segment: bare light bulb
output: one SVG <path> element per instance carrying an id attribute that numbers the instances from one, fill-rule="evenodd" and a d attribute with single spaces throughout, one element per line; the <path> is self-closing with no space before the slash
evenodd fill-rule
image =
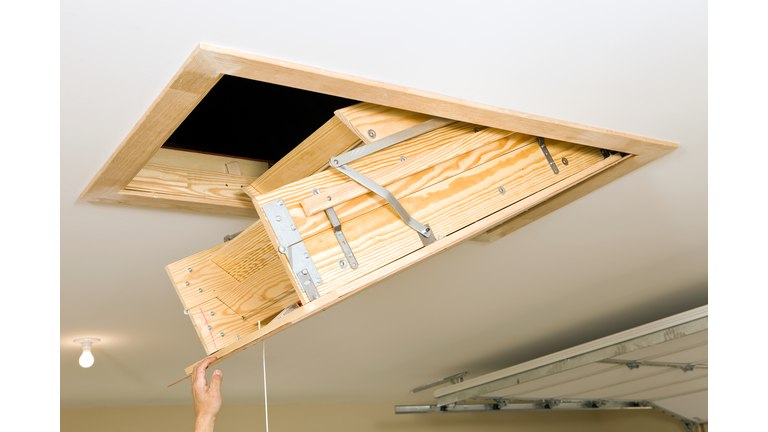
<path id="1" fill-rule="evenodd" d="M 84 368 L 88 368 L 92 366 L 94 362 L 94 357 L 91 351 L 91 346 L 92 344 L 100 341 L 100 339 L 94 338 L 80 338 L 72 341 L 76 343 L 81 343 L 83 348 L 83 352 L 79 359 L 80 366 Z"/>

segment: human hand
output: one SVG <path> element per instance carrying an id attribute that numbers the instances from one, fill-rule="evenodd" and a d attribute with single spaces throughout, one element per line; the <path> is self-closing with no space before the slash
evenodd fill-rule
<path id="1" fill-rule="evenodd" d="M 210 386 L 207 385 L 206 374 L 206 368 L 214 361 L 218 359 L 215 357 L 209 357 L 197 365 L 194 369 L 192 375 L 192 391 L 196 415 L 195 428 L 195 432 L 209 432 L 213 431 L 213 424 L 222 404 L 221 384 L 223 379 L 223 372 L 217 368 L 212 375 Z"/>

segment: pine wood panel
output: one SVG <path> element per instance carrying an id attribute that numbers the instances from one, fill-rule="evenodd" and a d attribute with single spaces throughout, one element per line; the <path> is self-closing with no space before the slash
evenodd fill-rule
<path id="1" fill-rule="evenodd" d="M 311 175 L 325 167 L 331 157 L 342 153 L 360 141 L 354 133 L 336 117 L 332 118 L 279 161 L 264 174 L 251 184 L 251 188 L 258 193 L 264 193 Z"/>
<path id="2" fill-rule="evenodd" d="M 515 134 L 484 146 L 450 160 L 445 161 L 431 168 L 417 173 L 386 185 L 388 190 L 398 199 L 447 179 L 516 149 L 536 141 L 534 137 L 520 134 Z M 331 228 L 330 222 L 324 212 L 307 217 L 297 202 L 302 198 L 295 199 L 288 195 L 288 208 L 302 235 L 308 237 Z M 374 210 L 387 204 L 386 200 L 373 193 L 368 193 L 335 207 L 334 210 L 342 223 L 354 217 Z M 326 185 L 318 184 L 322 189 Z"/>
<path id="3" fill-rule="evenodd" d="M 363 142 L 368 143 L 379 140 L 395 133 L 431 119 L 434 116 L 368 103 L 362 103 L 335 111 L 335 115 L 355 133 Z M 370 130 L 375 131 L 375 138 L 369 135 Z"/>
<path id="4" fill-rule="evenodd" d="M 233 309 L 236 313 L 247 318 L 253 323 L 264 320 L 268 317 L 280 311 L 299 300 L 287 275 L 276 254 L 271 256 L 268 262 L 258 271 L 229 291 L 220 296 L 219 299 Z"/>
<path id="5" fill-rule="evenodd" d="M 268 162 L 210 154 L 200 152 L 166 148 L 160 148 L 148 162 L 150 164 L 169 166 L 194 170 L 216 172 L 226 174 L 236 174 L 256 178 L 268 170 Z M 241 173 L 230 172 L 227 168 L 227 163 L 236 163 Z"/>
<path id="6" fill-rule="evenodd" d="M 153 192 L 126 190 L 122 190 L 113 197 L 105 198 L 98 201 L 102 202 L 179 210 L 184 210 L 214 214 L 225 214 L 229 216 L 237 216 L 253 218 L 258 218 L 258 214 L 253 206 L 252 202 L 248 202 L 231 200 L 221 200 L 195 197 L 188 195 L 157 194 Z"/>
<path id="7" fill-rule="evenodd" d="M 180 168 L 176 167 L 152 164 L 147 164 L 127 186 L 126 190 L 149 192 L 154 194 L 187 196 L 215 200 L 223 200 L 245 202 L 251 202 L 250 197 L 243 191 L 243 187 L 251 183 L 256 178 L 243 176 Z"/>
<path id="8" fill-rule="evenodd" d="M 224 246 L 221 244 L 166 266 L 166 270 L 181 300 L 185 310 L 189 309 L 213 298 L 237 285 L 238 281 L 218 266 L 210 261 L 210 256 Z"/>
<path id="9" fill-rule="evenodd" d="M 230 345 L 217 352 L 217 360 L 211 364 L 216 364 L 245 349 L 305 319 L 325 310 L 343 300 L 429 257 L 451 248 L 501 223 L 545 202 L 578 184 L 583 184 L 602 173 L 615 170 L 631 160 L 631 158 L 614 155 L 566 179 L 544 189 L 518 202 L 467 226 L 431 245 L 424 247 L 356 280 L 344 287 L 343 292 L 332 291 L 320 298 L 303 306 L 282 319 L 273 321 L 252 335 L 235 344 Z M 179 383 L 189 377 L 195 366 L 205 359 L 200 360 L 184 369 L 186 376 L 169 385 L 169 387 Z M 595 182 L 589 187 L 599 187 L 600 182 Z"/>
<path id="10" fill-rule="evenodd" d="M 397 164 L 372 172 L 368 177 L 379 185 L 385 186 L 397 180 L 430 168 L 444 161 L 452 159 L 462 154 L 469 152 L 489 143 L 495 142 L 514 133 L 492 128 L 488 128 L 461 139 L 446 142 L 441 146 L 433 150 L 416 153 Z M 313 215 L 362 195 L 369 193 L 368 189 L 355 182 L 348 182 L 339 186 L 324 189 L 318 194 L 302 200 L 301 205 L 307 216 Z"/>
<path id="11" fill-rule="evenodd" d="M 239 281 L 243 281 L 264 265 L 264 261 L 266 260 L 269 251 L 263 251 L 262 246 L 271 244 L 269 238 L 265 231 L 261 221 L 257 221 L 229 242 L 224 243 L 220 249 L 211 255 L 211 261 L 216 264 Z"/>
<path id="12" fill-rule="evenodd" d="M 445 236 L 463 227 L 573 174 L 603 160 L 599 150 L 573 144 L 554 141 L 548 143 L 549 151 L 556 160 L 566 157 L 570 164 L 561 167 L 559 176 L 553 173 L 537 144 L 530 144 L 519 149 L 403 198 L 398 200 L 411 216 L 423 223 L 429 223 L 436 236 Z M 337 261 L 344 257 L 331 229 L 310 237 L 304 237 L 304 241 L 325 283 L 319 286 L 319 293 L 337 289 L 342 290 L 345 284 L 422 247 L 418 234 L 405 225 L 390 206 L 385 206 L 343 223 L 343 231 L 359 265 L 358 269 L 340 268 Z M 507 189 L 503 195 L 497 191 L 500 185 Z M 300 293 L 301 300 L 308 301 L 304 294 Z"/>
<path id="13" fill-rule="evenodd" d="M 189 309 L 189 317 L 208 355 L 226 346 L 236 342 L 258 330 L 257 326 L 246 320 L 218 299 L 215 298 Z"/>

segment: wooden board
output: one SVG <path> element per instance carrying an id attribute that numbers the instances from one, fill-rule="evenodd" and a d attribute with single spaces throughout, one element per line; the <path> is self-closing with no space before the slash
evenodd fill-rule
<path id="1" fill-rule="evenodd" d="M 185 197 L 192 197 L 217 201 L 222 200 L 244 202 L 250 202 L 250 198 L 242 189 L 253 182 L 256 178 L 232 174 L 216 173 L 207 171 L 187 169 L 150 163 L 146 165 L 126 187 L 125 190 L 151 193 L 156 196 L 163 195 L 175 195 Z"/>
<path id="2" fill-rule="evenodd" d="M 612 172 L 623 175 L 672 151 L 679 146 L 673 143 L 532 115 L 347 75 L 205 44 L 199 44 L 173 78 L 81 194 L 81 199 L 97 202 L 119 203 L 227 214 L 254 215 L 253 211 L 241 204 L 170 195 L 158 196 L 144 192 L 126 191 L 125 187 L 149 161 L 167 139 L 224 73 L 230 75 L 357 100 L 391 108 L 440 117 L 543 137 L 556 139 L 633 154 L 637 156 L 632 165 Z M 361 119 L 356 129 L 363 132 L 371 120 Z M 609 177 L 605 176 L 592 183 L 607 182 Z M 379 137 L 385 132 L 376 132 Z"/>
<path id="3" fill-rule="evenodd" d="M 447 250 L 497 225 L 553 198 L 577 184 L 585 182 L 601 173 L 616 169 L 633 158 L 623 157 L 617 154 L 595 164 L 516 203 L 459 230 L 430 245 L 422 248 L 368 274 L 345 287 L 344 292 L 332 291 L 312 302 L 303 306 L 280 320 L 273 321 L 247 338 L 224 348 L 216 353 L 217 359 L 213 364 L 218 363 L 243 350 L 305 319 L 310 317 L 371 286 L 426 258 Z M 174 385 L 189 377 L 194 367 L 205 359 L 201 360 L 185 368 L 185 377 L 169 385 Z"/>
<path id="4" fill-rule="evenodd" d="M 433 116 L 369 103 L 362 103 L 335 111 L 335 115 L 345 124 L 365 143 L 374 142 L 398 132 L 433 118 Z"/>

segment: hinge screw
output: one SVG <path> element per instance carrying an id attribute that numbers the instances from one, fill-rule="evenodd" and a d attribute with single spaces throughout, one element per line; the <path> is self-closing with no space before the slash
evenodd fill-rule
<path id="1" fill-rule="evenodd" d="M 281 215 L 280 217 L 279 215 L 275 217 L 275 219 L 278 223 L 279 222 L 282 220 Z"/>
<path id="2" fill-rule="evenodd" d="M 296 228 L 296 227 L 293 223 L 291 226 L 291 230 L 294 230 L 295 232 Z"/>
<path id="3" fill-rule="evenodd" d="M 498 192 L 502 195 L 504 195 L 506 191 L 504 187 L 503 186 L 499 186 L 498 188 Z"/>
<path id="4" fill-rule="evenodd" d="M 304 254 L 304 258 L 307 259 L 311 258 L 310 257 L 309 253 L 305 252 Z"/>
<path id="5" fill-rule="evenodd" d="M 371 128 L 368 132 L 369 137 L 371 138 L 375 138 L 376 136 L 376 132 L 372 129 Z"/>
<path id="6" fill-rule="evenodd" d="M 322 280 L 320 278 L 316 278 L 315 280 L 316 284 L 318 284 L 322 283 Z"/>
<path id="7" fill-rule="evenodd" d="M 278 249 L 279 252 L 281 253 L 285 253 L 286 250 L 284 246 L 280 246 Z"/>
<path id="8" fill-rule="evenodd" d="M 327 198 L 327 201 L 331 201 L 332 199 L 331 195 L 330 197 L 329 195 Z"/>
<path id="9" fill-rule="evenodd" d="M 302 274 L 305 275 L 309 274 L 308 273 L 308 272 L 305 268 L 303 271 L 302 269 Z"/>
<path id="10" fill-rule="evenodd" d="M 347 265 L 346 261 L 344 259 L 340 259 L 338 262 L 340 268 L 345 269 Z"/>
<path id="11" fill-rule="evenodd" d="M 283 206 L 284 204 L 283 200 L 279 200 L 278 203 L 279 206 Z"/>
<path id="12" fill-rule="evenodd" d="M 313 195 L 316 195 L 320 193 L 320 190 L 317 188 L 313 188 L 312 191 L 311 191 Z"/>
<path id="13" fill-rule="evenodd" d="M 184 315 L 188 315 L 187 316 L 189 315 L 189 311 L 188 310 L 184 310 Z"/>
<path id="14" fill-rule="evenodd" d="M 568 162 L 567 158 L 563 157 L 561 161 L 563 165 L 568 165 L 569 162 Z"/>

